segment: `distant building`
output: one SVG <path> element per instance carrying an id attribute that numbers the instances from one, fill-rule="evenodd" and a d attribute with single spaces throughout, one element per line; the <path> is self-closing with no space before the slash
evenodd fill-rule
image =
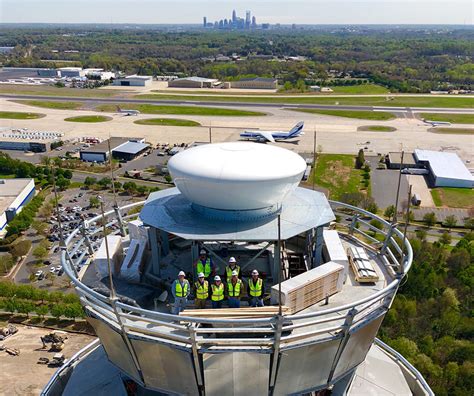
<path id="1" fill-rule="evenodd" d="M 200 77 L 192 77 L 179 78 L 168 82 L 168 87 L 179 88 L 212 88 L 217 86 L 221 84 L 220 80 Z"/>
<path id="2" fill-rule="evenodd" d="M 80 67 L 63 67 L 56 69 L 59 71 L 60 77 L 67 77 L 72 78 L 76 77 L 77 78 L 86 76 L 85 75 L 85 71 Z"/>
<path id="3" fill-rule="evenodd" d="M 152 81 L 152 76 L 147 76 L 132 75 L 121 78 L 118 78 L 113 81 L 113 85 L 116 86 L 147 86 L 151 85 Z"/>
<path id="4" fill-rule="evenodd" d="M 7 46 L 4 46 L 0 47 L 0 54 L 5 54 L 9 53 L 13 51 L 15 47 Z"/>
<path id="5" fill-rule="evenodd" d="M 207 26 L 207 17 L 204 16 L 203 19 L 203 27 L 206 28 Z"/>
<path id="6" fill-rule="evenodd" d="M 84 69 L 84 75 L 89 78 L 99 80 L 109 80 L 115 78 L 115 73 L 111 72 L 104 71 L 103 69 L 99 68 L 87 68 L 89 69 Z"/>
<path id="7" fill-rule="evenodd" d="M 20 213 L 23 208 L 35 195 L 35 188 L 34 179 L 0 179 L 0 238 L 5 236 L 7 224 L 14 218 L 16 214 Z"/>
<path id="8" fill-rule="evenodd" d="M 144 143 L 144 138 L 131 138 L 111 137 L 111 138 L 100 143 L 84 149 L 80 150 L 80 159 L 86 162 L 96 162 L 100 163 L 105 162 L 109 159 L 109 146 L 113 157 L 122 160 L 132 160 L 148 149 L 149 145 Z"/>
<path id="9" fill-rule="evenodd" d="M 414 155 L 417 162 L 423 164 L 430 171 L 429 176 L 430 181 L 434 187 L 451 187 L 470 188 L 474 187 L 474 177 L 456 153 L 452 153 L 426 150 L 415 149 Z"/>
<path id="10" fill-rule="evenodd" d="M 278 82 L 276 78 L 269 78 L 257 77 L 255 78 L 246 78 L 236 81 L 231 82 L 231 88 L 248 89 L 277 89 L 277 82 Z"/>
<path id="11" fill-rule="evenodd" d="M 401 152 L 389 152 L 386 158 L 387 167 L 390 169 L 400 169 L 401 165 Z M 413 154 L 413 153 L 404 152 L 404 155 L 402 168 L 420 168 L 423 166 L 420 164 L 418 164 Z"/>

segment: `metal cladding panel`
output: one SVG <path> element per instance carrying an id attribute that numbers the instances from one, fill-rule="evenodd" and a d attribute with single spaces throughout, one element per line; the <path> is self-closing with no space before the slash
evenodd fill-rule
<path id="1" fill-rule="evenodd" d="M 203 353 L 204 376 L 206 396 L 223 395 L 267 395 L 269 391 L 270 355 L 266 354 L 250 352 L 235 352 L 231 353 L 219 353 L 215 354 Z"/>
<path id="2" fill-rule="evenodd" d="M 195 376 L 195 371 L 192 359 L 192 354 L 187 352 L 158 343 L 130 338 L 133 347 L 137 355 L 144 379 L 145 385 L 152 388 L 172 394 L 195 395 L 199 394 L 198 388 Z"/>
<path id="3" fill-rule="evenodd" d="M 373 343 L 384 316 L 383 314 L 362 327 L 357 327 L 351 330 L 350 337 L 336 367 L 333 379 L 337 378 L 364 361 L 370 348 Z"/>
<path id="4" fill-rule="evenodd" d="M 88 317 L 88 321 L 94 329 L 97 335 L 100 339 L 103 346 L 110 361 L 131 377 L 141 382 L 140 377 L 131 355 L 121 335 L 115 330 L 99 319 Z"/>
<path id="5" fill-rule="evenodd" d="M 310 390 L 327 384 L 331 367 L 331 362 L 333 362 L 339 345 L 341 340 L 337 339 L 283 351 L 281 355 L 276 379 L 274 395 L 300 394 L 307 390 Z"/>

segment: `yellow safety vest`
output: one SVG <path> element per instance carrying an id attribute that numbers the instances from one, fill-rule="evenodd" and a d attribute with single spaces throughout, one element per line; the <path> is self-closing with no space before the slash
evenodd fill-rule
<path id="1" fill-rule="evenodd" d="M 224 286 L 222 283 L 218 286 L 214 284 L 212 286 L 212 298 L 211 296 L 212 301 L 220 301 L 224 299 Z"/>
<path id="2" fill-rule="evenodd" d="M 207 258 L 205 264 L 203 265 L 201 260 L 199 258 L 197 265 L 197 272 L 198 274 L 202 272 L 207 279 L 211 273 L 211 263 L 210 258 Z"/>
<path id="3" fill-rule="evenodd" d="M 242 282 L 240 279 L 238 279 L 235 285 L 235 289 L 232 282 L 228 282 L 228 291 L 229 297 L 240 297 L 241 288 Z"/>
<path id="4" fill-rule="evenodd" d="M 250 279 L 249 282 L 249 292 L 250 296 L 255 297 L 260 297 L 262 294 L 262 287 L 263 283 L 262 279 L 258 278 L 257 283 L 255 286 L 253 279 Z"/>
<path id="5" fill-rule="evenodd" d="M 196 298 L 199 299 L 207 299 L 208 295 L 208 288 L 209 284 L 206 280 L 201 284 L 198 280 L 195 284 L 196 288 Z"/>
<path id="6" fill-rule="evenodd" d="M 180 282 L 178 281 L 177 280 L 175 288 L 176 296 L 177 297 L 184 297 L 188 295 L 189 286 L 189 282 L 187 281 L 188 280 L 184 281 L 184 287 L 182 287 Z"/>
<path id="7" fill-rule="evenodd" d="M 234 270 L 237 271 L 239 277 L 240 275 L 240 266 L 236 265 L 234 269 L 231 269 L 230 266 L 226 266 L 226 273 L 227 279 L 230 279 L 232 277 L 232 273 Z"/>

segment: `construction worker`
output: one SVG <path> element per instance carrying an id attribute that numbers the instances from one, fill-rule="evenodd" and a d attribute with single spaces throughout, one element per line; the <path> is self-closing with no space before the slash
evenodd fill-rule
<path id="1" fill-rule="evenodd" d="M 221 280 L 220 276 L 216 275 L 214 278 L 214 284 L 212 284 L 211 289 L 211 294 L 212 308 L 222 308 L 222 302 L 224 298 L 224 286 Z"/>
<path id="2" fill-rule="evenodd" d="M 237 271 L 237 275 L 239 278 L 240 274 L 240 267 L 241 266 L 237 265 L 236 260 L 234 257 L 230 257 L 229 262 L 229 263 L 226 267 L 226 279 L 228 283 L 231 279 L 233 271 Z"/>
<path id="3" fill-rule="evenodd" d="M 259 278 L 259 273 L 255 268 L 252 272 L 252 276 L 248 283 L 249 285 L 250 304 L 251 307 L 264 307 L 263 300 L 263 280 Z"/>
<path id="4" fill-rule="evenodd" d="M 244 291 L 244 286 L 242 281 L 238 277 L 238 273 L 236 269 L 231 273 L 231 277 L 227 284 L 227 288 L 228 302 L 229 308 L 240 308 L 240 298 Z"/>
<path id="5" fill-rule="evenodd" d="M 190 286 L 189 281 L 185 279 L 185 271 L 180 271 L 178 275 L 178 279 L 175 280 L 172 285 L 171 290 L 174 297 L 174 304 L 172 309 L 172 313 L 177 315 L 178 314 L 185 309 L 187 303 L 187 299 L 190 293 Z"/>
<path id="6" fill-rule="evenodd" d="M 206 301 L 208 297 L 209 289 L 209 282 L 205 279 L 204 275 L 201 271 L 198 275 L 198 279 L 195 283 L 195 307 L 198 309 L 204 309 L 206 306 Z"/>
<path id="7" fill-rule="evenodd" d="M 214 275 L 215 271 L 212 261 L 210 257 L 208 257 L 206 250 L 202 249 L 201 249 L 199 258 L 195 265 L 197 274 L 198 273 L 203 273 L 205 278 L 209 280 L 209 277 Z"/>

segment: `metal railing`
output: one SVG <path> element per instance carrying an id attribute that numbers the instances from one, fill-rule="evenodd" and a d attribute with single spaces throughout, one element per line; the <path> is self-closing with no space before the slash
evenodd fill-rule
<path id="1" fill-rule="evenodd" d="M 414 377 L 416 381 L 427 395 L 431 396 L 435 396 L 435 394 L 430 387 L 419 371 L 407 360 L 399 353 L 381 340 L 377 338 L 375 340 L 375 344 L 381 348 L 385 352 L 398 364 L 402 366 L 411 373 Z M 411 390 L 416 394 L 416 390 L 412 389 Z"/>
<path id="2" fill-rule="evenodd" d="M 281 349 L 297 347 L 303 343 L 314 342 L 328 337 L 340 338 L 352 328 L 364 321 L 384 314 L 390 306 L 403 276 L 410 268 L 412 260 L 412 249 L 407 239 L 402 247 L 397 240 L 403 240 L 403 234 L 386 221 L 367 211 L 340 202 L 330 201 L 333 210 L 351 214 L 355 220 L 345 227 L 345 235 L 379 254 L 385 264 L 387 271 L 393 275 L 392 280 L 382 289 L 365 298 L 337 307 L 301 314 L 285 315 L 282 320 L 278 316 L 258 319 L 214 319 L 180 316 L 178 321 L 176 315 L 148 310 L 128 305 L 103 295 L 91 289 L 77 279 L 74 267 L 80 262 L 72 259 L 68 249 L 70 244 L 80 231 L 76 229 L 68 237 L 61 255 L 61 261 L 66 272 L 76 287 L 82 303 L 89 313 L 102 318 L 125 333 L 132 332 L 187 348 L 199 348 L 212 346 L 219 349 L 240 347 L 245 348 L 273 348 L 276 339 Z M 144 204 L 137 202 L 120 208 L 121 214 L 132 208 Z M 382 224 L 382 231 L 369 223 L 373 218 Z M 102 218 L 98 216 L 86 221 L 86 227 Z M 370 234 L 370 230 L 378 232 L 384 238 L 376 239 Z M 81 238 L 74 251 L 87 242 L 87 238 Z M 123 215 L 123 219 L 131 220 L 139 215 Z M 116 213 L 112 210 L 105 214 L 108 220 Z M 118 221 L 113 219 L 107 223 L 109 227 Z M 356 238 L 355 234 L 362 236 L 363 241 Z M 119 228 L 111 233 L 118 234 Z M 99 227 L 94 233 L 100 233 Z"/>

